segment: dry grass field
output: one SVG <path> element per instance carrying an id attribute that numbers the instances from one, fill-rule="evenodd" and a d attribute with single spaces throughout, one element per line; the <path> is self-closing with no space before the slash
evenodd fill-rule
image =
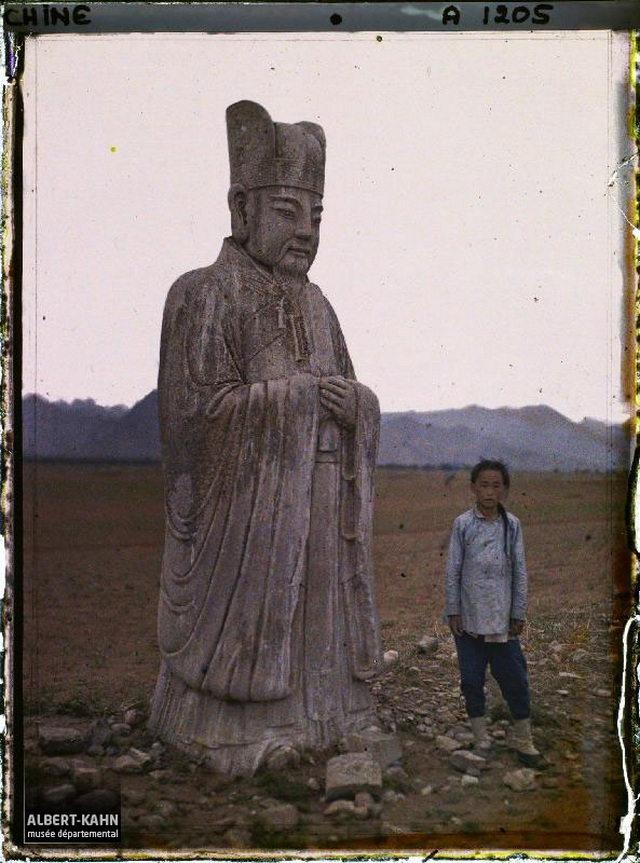
<path id="1" fill-rule="evenodd" d="M 525 847 L 610 848 L 616 844 L 616 821 L 622 813 L 621 776 L 613 723 L 617 699 L 620 626 L 624 621 L 630 564 L 625 550 L 623 514 L 626 479 L 622 476 L 543 474 L 515 475 L 507 506 L 522 520 L 530 578 L 529 623 L 522 642 L 529 660 L 533 708 L 539 742 L 544 739 L 560 780 L 549 783 L 546 797 L 519 799 L 508 809 L 499 788 L 470 804 L 461 794 L 439 797 L 437 806 L 407 797 L 387 816 L 408 835 L 436 834 L 443 837 L 452 833 L 477 834 L 476 846 L 485 840 L 488 826 L 501 818 L 511 831 L 529 819 L 536 837 Z M 27 463 L 24 468 L 24 707 L 27 724 L 46 715 L 93 718 L 113 714 L 133 705 L 146 709 L 159 665 L 155 634 L 157 590 L 163 538 L 162 479 L 158 465 L 75 465 Z M 426 707 L 463 720 L 451 644 L 442 620 L 443 570 L 451 519 L 471 504 L 465 472 L 380 470 L 377 482 L 375 556 L 379 608 L 385 649 L 397 649 L 401 660 L 373 686 L 378 706 L 415 754 L 415 764 L 437 780 L 437 758 L 416 732 L 412 709 L 424 694 Z M 420 657 L 414 644 L 424 635 L 438 635 L 443 643 L 436 659 Z M 490 704 L 496 721 L 503 714 L 494 688 Z M 549 830 L 548 842 L 539 840 Z"/>

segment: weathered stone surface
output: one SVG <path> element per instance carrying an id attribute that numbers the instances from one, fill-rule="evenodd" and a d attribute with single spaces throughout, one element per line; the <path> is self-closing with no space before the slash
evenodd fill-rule
<path id="1" fill-rule="evenodd" d="M 71 774 L 72 780 L 78 792 L 83 793 L 99 788 L 101 784 L 101 770 L 96 767 L 85 765 L 75 765 Z"/>
<path id="2" fill-rule="evenodd" d="M 210 814 L 208 821 L 209 826 L 215 831 L 220 832 L 224 832 L 235 826 L 242 819 L 234 807 L 224 806 L 213 810 Z"/>
<path id="3" fill-rule="evenodd" d="M 462 772 L 478 775 L 481 770 L 485 769 L 488 765 L 487 759 L 472 752 L 465 750 L 457 750 L 450 755 L 450 762 L 454 768 Z"/>
<path id="4" fill-rule="evenodd" d="M 367 810 L 371 810 L 376 807 L 376 803 L 373 797 L 370 793 L 366 792 L 359 792 L 355 794 L 354 802 L 355 802 L 356 808 L 366 808 Z"/>
<path id="5" fill-rule="evenodd" d="M 142 719 L 142 715 L 140 711 L 134 708 L 128 708 L 124 713 L 124 723 L 132 727 L 139 725 Z"/>
<path id="6" fill-rule="evenodd" d="M 40 726 L 38 730 L 38 742 L 41 749 L 45 754 L 52 755 L 66 755 L 79 753 L 83 751 L 85 744 L 85 734 L 76 728 L 70 727 L 48 726 Z"/>
<path id="7" fill-rule="evenodd" d="M 394 650 L 386 650 L 383 655 L 383 661 L 385 666 L 389 666 L 393 665 L 398 662 L 399 656 L 398 651 Z"/>
<path id="8" fill-rule="evenodd" d="M 325 797 L 329 801 L 339 798 L 352 796 L 361 790 L 374 794 L 381 792 L 382 783 L 381 766 L 366 753 L 350 753 L 344 755 L 336 756 L 328 761 L 326 778 Z"/>
<path id="9" fill-rule="evenodd" d="M 436 747 L 451 753 L 459 749 L 460 749 L 460 742 L 450 737 L 443 735 L 437 735 L 435 741 Z"/>
<path id="10" fill-rule="evenodd" d="M 426 655 L 433 656 L 438 652 L 440 645 L 440 638 L 424 636 L 416 645 L 419 652 Z"/>
<path id="11" fill-rule="evenodd" d="M 157 813 L 150 813 L 142 816 L 139 820 L 140 825 L 152 833 L 164 831 L 168 826 L 166 819 Z"/>
<path id="12" fill-rule="evenodd" d="M 476 776 L 469 773 L 465 773 L 461 778 L 461 787 L 471 787 L 475 786 L 479 784 L 479 778 Z"/>
<path id="13" fill-rule="evenodd" d="M 567 649 L 567 645 L 563 643 L 553 640 L 549 645 L 549 649 L 551 653 L 561 653 Z"/>
<path id="14" fill-rule="evenodd" d="M 395 735 L 385 733 L 376 729 L 369 729 L 349 734 L 346 739 L 346 748 L 348 752 L 364 752 L 371 756 L 383 769 L 401 759 L 402 753 L 399 738 Z"/>
<path id="15" fill-rule="evenodd" d="M 68 758 L 58 757 L 52 757 L 43 760 L 41 763 L 41 770 L 44 775 L 51 776 L 65 776 L 70 774 L 71 770 L 71 763 Z"/>
<path id="16" fill-rule="evenodd" d="M 380 831 L 381 835 L 396 836 L 401 836 L 411 831 L 403 826 L 395 825 L 388 822 L 383 822 L 381 826 Z"/>
<path id="17" fill-rule="evenodd" d="M 270 807 L 261 812 L 259 816 L 259 821 L 265 829 L 277 832 L 295 829 L 299 821 L 299 813 L 296 807 L 292 804 L 281 804 L 279 805 Z"/>
<path id="18" fill-rule="evenodd" d="M 364 713 L 374 720 L 366 681 L 377 672 L 380 652 L 378 617 L 374 605 L 374 576 L 367 548 L 355 555 L 342 554 L 344 529 L 370 544 L 376 440 L 379 429 L 379 405 L 372 391 L 355 379 L 339 324 L 323 293 L 306 278 L 318 246 L 326 144 L 323 130 L 314 123 L 275 124 L 263 106 L 243 100 L 228 107 L 226 115 L 232 185 L 228 197 L 233 237 L 225 239 L 219 259 L 206 269 L 194 270 L 173 285 L 165 306 L 158 397 L 168 525 L 182 524 L 187 513 L 191 535 L 207 539 L 192 554 L 174 529 L 165 531 L 165 556 L 175 564 L 164 568 L 158 615 L 162 660 L 159 683 L 151 708 L 149 725 L 156 735 L 198 758 L 205 750 L 208 763 L 224 775 L 250 775 L 264 763 L 278 770 L 270 752 L 275 744 L 304 750 L 317 745 L 318 720 L 326 721 L 325 746 L 335 745 Z M 319 592 L 306 602 L 281 601 L 297 582 Z M 177 618 L 173 597 L 181 597 L 187 580 L 192 601 L 183 603 Z M 303 651 L 307 659 L 293 675 L 288 667 Z M 238 723 L 238 703 L 249 702 L 242 721 Z M 214 529 L 215 512 L 230 514 Z M 278 216 L 274 197 L 289 209 Z M 234 482 L 227 482 L 228 468 L 234 470 Z M 338 575 L 342 585 L 339 591 L 332 586 Z"/>
<path id="19" fill-rule="evenodd" d="M 250 848 L 252 844 L 250 831 L 245 828 L 234 828 L 229 829 L 224 835 L 224 838 L 228 846 L 232 848 L 245 849 Z"/>
<path id="20" fill-rule="evenodd" d="M 354 816 L 356 813 L 356 805 L 353 800 L 343 799 L 335 799 L 324 808 L 324 814 L 329 817 L 342 815 L 345 816 Z"/>
<path id="21" fill-rule="evenodd" d="M 125 787 L 122 788 L 121 794 L 123 802 L 128 806 L 142 806 L 145 802 L 147 798 L 147 792 L 145 788 L 137 787 Z"/>
<path id="22" fill-rule="evenodd" d="M 76 792 L 74 786 L 70 783 L 64 783 L 64 784 L 44 789 L 42 793 L 42 800 L 45 805 L 57 806 L 67 803 L 75 796 Z"/>
<path id="23" fill-rule="evenodd" d="M 174 802 L 167 800 L 160 800 L 155 807 L 155 811 L 167 820 L 171 820 L 179 815 L 179 810 L 177 806 Z"/>
<path id="24" fill-rule="evenodd" d="M 91 727 L 87 739 L 87 747 L 105 747 L 111 742 L 112 736 L 112 731 L 111 727 L 105 719 L 98 719 Z"/>
<path id="25" fill-rule="evenodd" d="M 119 802 L 119 795 L 112 791 L 107 789 L 98 789 L 86 793 L 77 797 L 75 803 L 82 811 L 91 812 L 107 812 L 115 808 Z"/>
<path id="26" fill-rule="evenodd" d="M 522 768 L 505 774 L 503 778 L 504 783 L 513 790 L 520 792 L 533 790 L 536 786 L 536 780 L 537 772 L 530 768 Z"/>
<path id="27" fill-rule="evenodd" d="M 150 754 L 133 747 L 128 750 L 127 755 L 134 760 L 144 769 L 152 765 L 154 760 Z"/>
<path id="28" fill-rule="evenodd" d="M 150 771 L 148 775 L 157 782 L 161 782 L 169 780 L 172 776 L 172 771 L 168 769 L 159 769 Z"/>
<path id="29" fill-rule="evenodd" d="M 128 754 L 124 754 L 114 760 L 110 768 L 117 773 L 130 774 L 137 774 L 143 772 L 143 768 L 139 761 Z"/>
<path id="30" fill-rule="evenodd" d="M 405 795 L 392 789 L 388 789 L 383 792 L 382 798 L 383 802 L 388 803 L 394 803 L 400 800 L 405 798 Z"/>
<path id="31" fill-rule="evenodd" d="M 124 722 L 122 723 L 115 723 L 111 725 L 110 729 L 113 735 L 120 737 L 127 737 L 131 735 L 132 731 L 131 726 Z"/>
<path id="32" fill-rule="evenodd" d="M 407 773 L 401 765 L 397 764 L 393 764 L 386 768 L 383 772 L 383 780 L 395 779 L 406 780 L 409 778 Z"/>
<path id="33" fill-rule="evenodd" d="M 283 770 L 289 768 L 295 768 L 300 764 L 301 758 L 300 752 L 296 747 L 290 746 L 282 745 L 268 756 L 266 762 L 268 767 L 273 770 Z"/>

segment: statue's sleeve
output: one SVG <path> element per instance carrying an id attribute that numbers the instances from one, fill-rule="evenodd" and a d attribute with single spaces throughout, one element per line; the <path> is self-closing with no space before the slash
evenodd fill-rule
<path id="1" fill-rule="evenodd" d="M 160 647 L 168 664 L 189 686 L 239 701 L 277 699 L 288 695 L 290 684 L 290 630 L 302 576 L 309 525 L 311 481 L 315 452 L 319 406 L 317 381 L 309 375 L 247 384 L 243 379 L 240 313 L 230 303 L 227 284 L 221 281 L 180 287 L 168 300 L 162 340 L 159 397 L 165 479 L 167 525 L 159 613 Z"/>
<path id="2" fill-rule="evenodd" d="M 380 415 L 378 399 L 371 389 L 355 379 L 355 373 L 342 331 L 334 311 L 327 301 L 334 353 L 340 374 L 353 382 L 357 403 L 355 428 L 342 431 L 341 486 L 341 533 L 344 544 L 344 562 L 341 575 L 352 672 L 357 679 L 367 679 L 379 672 L 381 665 L 381 651 L 378 619 L 375 598 L 375 583 L 372 548 L 373 536 L 374 479 L 378 452 Z"/>

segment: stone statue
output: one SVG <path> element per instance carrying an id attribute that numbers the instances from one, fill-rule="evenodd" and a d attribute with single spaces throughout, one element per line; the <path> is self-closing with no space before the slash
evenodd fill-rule
<path id="1" fill-rule="evenodd" d="M 331 746 L 349 732 L 373 725 L 373 714 L 367 682 L 378 670 L 380 649 L 372 566 L 373 477 L 379 434 L 379 407 L 374 393 L 357 381 L 336 315 L 318 287 L 306 279 L 318 247 L 324 183 L 325 135 L 314 123 L 275 124 L 262 106 L 243 100 L 226 109 L 231 180 L 228 197 L 232 229 L 215 264 L 183 275 L 168 292 L 163 321 L 158 392 L 166 503 L 166 533 L 158 616 L 161 667 L 151 709 L 150 726 L 158 736 L 229 775 L 251 775 L 262 763 L 277 766 L 299 758 L 299 751 Z"/>

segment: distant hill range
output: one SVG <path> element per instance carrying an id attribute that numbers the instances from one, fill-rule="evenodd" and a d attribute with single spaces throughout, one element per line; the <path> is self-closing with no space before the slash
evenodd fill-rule
<path id="1" fill-rule="evenodd" d="M 547 406 L 491 409 L 472 406 L 466 408 L 429 412 L 386 413 L 382 415 L 379 465 L 459 468 L 471 465 L 481 458 L 495 458 L 504 461 L 514 470 L 549 471 L 591 471 L 626 470 L 629 464 L 630 440 L 629 426 L 611 426 L 588 418 L 577 424 Z M 90 400 L 50 402 L 41 396 L 29 395 L 23 399 L 23 444 L 25 457 L 79 461 L 157 461 L 161 457 L 157 416 L 157 392 L 153 391 L 130 409 L 124 406 L 103 407 Z"/>

